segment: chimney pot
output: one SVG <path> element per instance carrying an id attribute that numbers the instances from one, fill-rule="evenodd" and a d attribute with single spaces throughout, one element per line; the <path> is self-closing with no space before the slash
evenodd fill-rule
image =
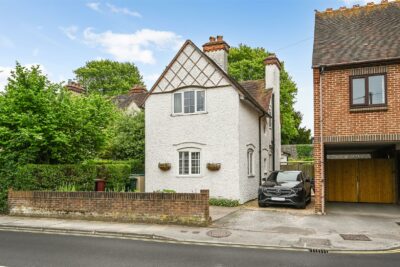
<path id="1" fill-rule="evenodd" d="M 281 67 L 281 64 L 279 60 L 274 53 L 271 53 L 268 57 L 264 59 L 264 65 L 276 65 L 279 69 L 280 71 Z"/>
<path id="2" fill-rule="evenodd" d="M 333 10 L 333 8 L 328 8 L 327 7 L 326 12 L 332 12 Z"/>
<path id="3" fill-rule="evenodd" d="M 206 43 L 202 46 L 203 48 L 203 52 L 209 57 L 225 72 L 227 72 L 228 66 L 228 54 L 230 46 L 223 40 L 223 36 L 218 34 L 216 38 L 211 36 L 208 43 Z"/>
<path id="4" fill-rule="evenodd" d="M 353 4 L 353 8 L 359 8 L 361 6 L 358 4 L 354 5 Z"/>
<path id="5" fill-rule="evenodd" d="M 387 4 L 388 2 L 388 0 L 382 0 L 381 3 L 382 4 Z"/>
<path id="6" fill-rule="evenodd" d="M 139 84 L 134 85 L 130 90 L 131 95 L 132 94 L 141 93 L 146 93 L 147 91 L 145 87 Z"/>
<path id="7" fill-rule="evenodd" d="M 340 10 L 343 11 L 341 10 L 346 10 L 347 9 L 346 6 L 343 6 L 338 9 Z"/>
<path id="8" fill-rule="evenodd" d="M 366 6 L 374 6 L 374 2 L 370 2 L 366 4 L 368 5 Z"/>

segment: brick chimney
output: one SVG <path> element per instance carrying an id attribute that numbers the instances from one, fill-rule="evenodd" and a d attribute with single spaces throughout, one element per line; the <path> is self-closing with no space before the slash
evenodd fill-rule
<path id="1" fill-rule="evenodd" d="M 265 89 L 272 89 L 273 97 L 273 113 L 274 119 L 274 141 L 275 147 L 274 145 L 275 164 L 274 169 L 279 171 L 280 165 L 280 159 L 279 161 L 281 155 L 280 146 L 275 144 L 281 144 L 281 130 L 280 107 L 280 78 L 281 64 L 279 60 L 275 54 L 271 54 L 264 60 L 265 68 Z"/>
<path id="2" fill-rule="evenodd" d="M 137 84 L 135 85 L 130 89 L 129 93 L 132 94 L 147 93 L 147 90 L 143 85 Z"/>
<path id="3" fill-rule="evenodd" d="M 223 36 L 219 35 L 215 37 L 211 36 L 208 42 L 203 45 L 203 52 L 209 57 L 225 72 L 227 72 L 228 68 L 228 54 L 230 46 L 223 40 Z"/>

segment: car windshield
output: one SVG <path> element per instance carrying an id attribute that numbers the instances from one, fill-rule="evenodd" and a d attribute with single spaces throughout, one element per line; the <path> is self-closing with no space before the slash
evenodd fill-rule
<path id="1" fill-rule="evenodd" d="M 299 181 L 300 179 L 299 173 L 297 172 L 274 172 L 269 176 L 267 180 L 270 181 L 279 183 L 282 182 Z"/>

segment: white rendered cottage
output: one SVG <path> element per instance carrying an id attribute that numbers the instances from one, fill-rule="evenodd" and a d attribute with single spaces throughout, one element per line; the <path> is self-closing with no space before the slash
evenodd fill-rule
<path id="1" fill-rule="evenodd" d="M 218 197 L 238 200 L 242 203 L 257 197 L 257 190 L 262 178 L 269 171 L 279 169 L 281 151 L 279 92 L 280 61 L 273 54 L 265 59 L 265 80 L 238 82 L 227 75 L 229 46 L 220 35 L 215 38 L 211 36 L 209 42 L 203 45 L 203 52 L 188 39 L 154 85 L 145 100 L 146 164 L 146 174 L 145 187 L 147 192 L 166 189 L 172 189 L 178 192 L 198 192 L 202 189 L 210 189 L 210 197 Z"/>

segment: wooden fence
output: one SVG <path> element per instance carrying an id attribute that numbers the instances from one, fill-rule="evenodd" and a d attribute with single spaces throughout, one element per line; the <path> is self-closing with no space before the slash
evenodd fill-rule
<path id="1" fill-rule="evenodd" d="M 287 165 L 281 165 L 281 170 L 299 170 L 304 172 L 308 177 L 313 178 L 314 176 L 314 163 L 309 161 L 306 162 L 302 161 L 298 161 L 294 162 L 288 162 Z"/>

